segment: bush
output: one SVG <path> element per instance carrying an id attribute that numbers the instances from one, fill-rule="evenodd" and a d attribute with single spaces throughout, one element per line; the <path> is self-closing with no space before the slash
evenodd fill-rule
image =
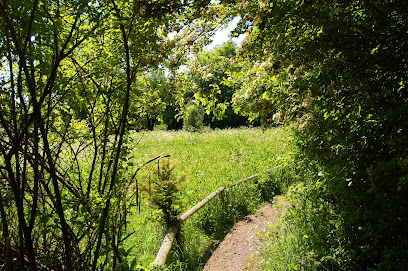
<path id="1" fill-rule="evenodd" d="M 187 110 L 184 116 L 183 121 L 183 129 L 187 131 L 198 131 L 202 129 L 203 127 L 204 119 L 204 115 L 205 113 L 204 108 L 200 105 L 196 103 L 191 103 L 187 106 Z"/>
<path id="2" fill-rule="evenodd" d="M 160 210 L 160 215 L 164 223 L 165 229 L 169 228 L 169 227 L 178 223 L 177 219 L 181 212 L 181 190 L 180 186 L 183 179 L 175 175 L 175 165 L 171 164 L 169 159 L 159 159 L 157 163 L 157 167 L 154 167 L 149 178 L 149 184 L 145 183 L 143 188 L 146 192 L 146 200 L 152 205 L 156 207 Z"/>
<path id="3" fill-rule="evenodd" d="M 277 225 L 273 225 L 267 235 L 267 242 L 262 252 L 263 256 L 265 260 L 262 267 L 268 270 L 340 270 L 349 269 L 347 255 L 343 240 L 344 228 L 343 220 L 335 213 L 333 205 L 322 199 L 320 194 L 315 192 L 325 186 L 321 184 L 313 188 L 309 186 L 300 184 L 293 187 L 290 192 L 286 195 L 285 200 L 289 205 L 285 213 L 281 216 Z"/>

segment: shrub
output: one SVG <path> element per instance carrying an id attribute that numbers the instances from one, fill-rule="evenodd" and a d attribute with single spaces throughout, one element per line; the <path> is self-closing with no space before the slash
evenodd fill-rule
<path id="1" fill-rule="evenodd" d="M 202 129 L 203 128 L 204 116 L 205 112 L 203 107 L 200 105 L 196 103 L 191 103 L 187 106 L 187 110 L 184 116 L 183 121 L 183 129 L 189 131 L 197 131 Z"/>
<path id="2" fill-rule="evenodd" d="M 175 172 L 176 165 L 171 164 L 170 159 L 159 159 L 157 163 L 157 167 L 153 168 L 151 172 L 148 185 L 145 183 L 143 188 L 146 192 L 146 200 L 152 205 L 156 207 L 160 210 L 160 215 L 167 229 L 169 227 L 177 223 L 177 219 L 181 212 L 181 190 L 180 186 L 183 178 L 177 176 Z"/>

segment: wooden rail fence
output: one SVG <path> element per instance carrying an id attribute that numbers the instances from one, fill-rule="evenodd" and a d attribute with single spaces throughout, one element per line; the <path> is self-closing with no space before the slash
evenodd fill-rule
<path id="1" fill-rule="evenodd" d="M 180 225 L 184 221 L 204 206 L 211 200 L 219 194 L 221 194 L 227 189 L 250 180 L 258 178 L 262 173 L 258 173 L 240 180 L 238 182 L 225 186 L 219 188 L 204 199 L 189 210 L 181 215 L 178 219 L 179 224 L 174 226 L 170 227 L 167 231 L 161 246 L 154 262 L 154 267 L 159 267 L 165 265 L 166 260 L 168 255 L 170 251 L 174 240 L 179 229 Z M 268 172 L 272 171 L 274 169 L 270 169 L 266 171 Z"/>

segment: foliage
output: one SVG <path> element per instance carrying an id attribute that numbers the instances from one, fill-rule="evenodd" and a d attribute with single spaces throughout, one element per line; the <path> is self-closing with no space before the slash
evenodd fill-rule
<path id="1" fill-rule="evenodd" d="M 204 107 L 206 115 L 204 121 L 206 125 L 211 125 L 212 128 L 239 127 L 237 126 L 246 125 L 246 118 L 237 115 L 232 109 L 231 104 L 233 95 L 237 88 L 233 85 L 224 84 L 223 80 L 234 68 L 233 63 L 237 50 L 237 45 L 232 41 L 228 41 L 220 45 L 216 46 L 212 51 L 204 51 L 197 54 L 188 62 L 188 69 L 186 74 L 191 82 L 191 89 L 185 94 L 198 102 Z"/>
<path id="2" fill-rule="evenodd" d="M 213 118 L 221 119 L 223 116 L 233 93 L 233 89 L 221 85 L 222 80 L 228 70 L 230 69 L 229 64 L 231 60 L 236 54 L 236 46 L 234 42 L 229 41 L 209 52 L 204 52 L 197 55 L 189 64 L 190 67 L 189 76 L 196 86 L 193 92 L 195 98 L 205 107 L 207 115 L 211 113 L 215 116 Z"/>
<path id="3" fill-rule="evenodd" d="M 164 117 L 168 109 L 176 105 L 176 101 L 177 95 L 171 91 L 174 90 L 170 87 L 170 83 L 163 71 L 159 69 L 142 75 L 137 78 L 135 86 L 136 89 L 133 93 L 132 98 L 133 102 L 131 106 L 131 122 L 130 127 L 136 129 L 146 128 L 149 130 L 153 130 L 155 125 L 165 122 Z M 175 115 L 172 116 L 174 119 Z"/>
<path id="4" fill-rule="evenodd" d="M 407 134 L 408 124 L 404 117 L 408 112 L 408 100 L 406 86 L 408 74 L 406 64 L 408 54 L 406 40 L 408 14 L 404 1 L 294 1 L 259 2 L 251 1 L 235 3 L 236 12 L 243 18 L 235 31 L 248 31 L 249 35 L 243 45 L 242 60 L 250 62 L 231 83 L 242 82 L 243 86 L 234 97 L 236 108 L 245 114 L 255 117 L 260 116 L 267 122 L 275 121 L 283 116 L 300 122 L 297 140 L 307 164 L 311 164 L 317 172 L 310 178 L 303 208 L 293 207 L 299 218 L 287 217 L 288 221 L 294 221 L 298 233 L 308 228 L 302 224 L 309 219 L 314 219 L 313 227 L 317 227 L 324 222 L 332 231 L 318 232 L 309 239 L 300 234 L 289 240 L 295 240 L 305 254 L 299 255 L 319 264 L 319 268 L 360 269 L 401 269 L 407 262 L 408 233 L 406 229 L 407 217 Z M 327 234 L 340 229 L 340 235 Z M 247 71 L 254 76 L 245 79 Z M 310 218 L 302 219 L 303 211 Z"/>
<path id="5" fill-rule="evenodd" d="M 0 1 L 0 59 L 1 63 L 0 122 L 0 184 L 1 246 L 7 249 L 1 257 L 8 269 L 58 269 L 79 270 L 114 269 L 122 264 L 126 256 L 122 246 L 129 233 L 126 232 L 130 198 L 129 188 L 134 187 L 128 172 L 130 166 L 127 129 L 131 97 L 148 100 L 135 89 L 135 80 L 149 69 L 157 67 L 173 50 L 175 43 L 167 37 L 169 32 L 197 20 L 210 3 L 201 1 L 128 1 L 116 0 L 98 1 L 32 0 L 16 1 Z"/>

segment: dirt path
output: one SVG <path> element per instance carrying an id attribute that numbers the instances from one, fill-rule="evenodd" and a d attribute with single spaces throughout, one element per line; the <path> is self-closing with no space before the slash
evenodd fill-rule
<path id="1" fill-rule="evenodd" d="M 275 205 L 283 202 L 282 198 L 278 197 L 275 201 L 275 203 L 269 203 L 260 208 L 254 215 L 248 215 L 243 220 L 236 223 L 231 231 L 219 245 L 205 265 L 203 271 L 232 271 L 249 270 L 253 271 L 257 270 L 255 266 L 249 262 L 250 258 L 255 256 L 259 253 L 258 249 L 262 242 L 258 238 L 259 235 L 267 230 L 270 223 L 275 223 L 278 216 L 278 211 Z"/>

